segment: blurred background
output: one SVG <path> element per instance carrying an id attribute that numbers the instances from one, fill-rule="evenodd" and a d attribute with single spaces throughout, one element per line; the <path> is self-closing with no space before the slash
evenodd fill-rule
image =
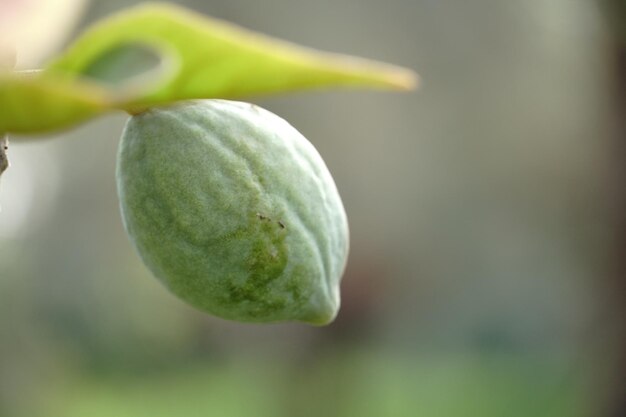
<path id="1" fill-rule="evenodd" d="M 558 0 L 499 1 L 495 0 L 322 0 L 316 1 L 188 0 L 177 3 L 239 25 L 308 46 L 392 62 L 415 69 L 424 81 L 419 92 L 406 94 L 343 91 L 304 93 L 254 101 L 290 121 L 318 148 L 336 179 L 351 225 L 352 252 L 342 286 L 342 309 L 335 323 L 320 329 L 297 324 L 251 325 L 229 322 L 197 312 L 169 294 L 142 265 L 122 229 L 114 180 L 116 147 L 126 116 L 114 113 L 69 131 L 42 138 L 13 137 L 9 153 L 12 165 L 0 182 L 0 417 L 96 416 L 274 417 L 489 416 L 626 416 L 626 357 L 624 316 L 626 293 L 625 219 L 626 55 L 611 27 L 624 28 L 617 17 L 619 1 Z M 0 0 L 0 35 L 17 43 L 19 68 L 39 67 L 92 21 L 137 2 L 125 0 Z"/>

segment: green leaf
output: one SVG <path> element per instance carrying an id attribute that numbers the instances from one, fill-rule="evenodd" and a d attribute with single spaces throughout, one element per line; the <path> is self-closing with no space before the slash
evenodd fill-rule
<path id="1" fill-rule="evenodd" d="M 63 77 L 50 71 L 10 72 L 0 71 L 0 132 L 25 133 L 45 132 L 71 126 L 108 110 L 121 108 L 132 99 L 141 96 L 172 76 L 175 72 L 172 65 L 163 56 L 161 52 L 147 45 L 133 43 L 117 44 L 89 64 L 80 78 Z"/>
<path id="2" fill-rule="evenodd" d="M 185 99 L 208 98 L 237 98 L 324 87 L 358 87 L 407 90 L 416 84 L 416 75 L 410 70 L 377 62 L 311 50 L 245 30 L 230 24 L 203 16 L 176 6 L 165 4 L 149 4 L 121 12 L 91 27 L 66 51 L 41 72 L 15 73 L 0 69 L 0 132 L 21 133 L 38 133 L 67 127 L 109 110 L 120 109 L 135 113 L 152 106 Z"/>
<path id="3" fill-rule="evenodd" d="M 36 73 L 17 73 L 1 72 L 0 77 L 0 132 L 31 133 L 42 132 L 69 126 L 94 116 L 114 106 L 107 98 L 105 91 L 85 82 L 75 82 L 47 77 L 43 77 Z"/>
<path id="4" fill-rule="evenodd" d="M 104 63 L 109 53 L 122 45 L 135 44 L 151 45 L 171 62 L 178 62 L 178 70 L 170 79 L 155 86 L 153 90 L 117 105 L 131 112 L 153 105 L 184 99 L 205 98 L 237 98 L 312 88 L 341 86 L 407 90 L 413 88 L 416 82 L 416 75 L 410 70 L 376 62 L 334 54 L 318 52 L 254 33 L 224 22 L 206 17 L 176 6 L 165 4 L 148 4 L 124 11 L 100 22 L 87 31 L 60 57 L 48 67 L 46 73 L 70 78 L 88 75 L 96 63 Z"/>
<path id="5" fill-rule="evenodd" d="M 172 73 L 171 65 L 167 65 L 163 52 L 142 43 L 125 43 L 115 45 L 110 49 L 105 51 L 93 61 L 81 74 L 94 81 L 105 84 L 108 88 L 122 90 L 133 84 L 156 84 L 163 77 Z"/>

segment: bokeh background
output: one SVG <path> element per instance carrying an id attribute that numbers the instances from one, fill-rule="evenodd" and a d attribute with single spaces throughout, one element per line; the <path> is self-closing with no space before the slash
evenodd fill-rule
<path id="1" fill-rule="evenodd" d="M 49 137 L 13 137 L 9 153 L 12 164 L 0 185 L 0 416 L 232 417 L 239 416 L 414 417 L 621 416 L 626 413 L 624 322 L 624 205 L 624 61 L 602 8 L 590 0 L 386 0 L 263 0 L 189 0 L 174 3 L 303 45 L 393 62 L 417 70 L 423 82 L 419 92 L 404 94 L 358 91 L 326 91 L 296 94 L 254 101 L 289 120 L 319 149 L 335 178 L 350 218 L 352 251 L 343 283 L 343 306 L 336 323 L 320 329 L 297 324 L 249 325 L 220 320 L 195 311 L 168 293 L 142 265 L 122 229 L 114 180 L 116 147 L 126 116 L 116 113 Z M 0 0 L 0 35 L 17 43 L 20 68 L 38 67 L 92 21 L 137 2 L 119 0 Z"/>

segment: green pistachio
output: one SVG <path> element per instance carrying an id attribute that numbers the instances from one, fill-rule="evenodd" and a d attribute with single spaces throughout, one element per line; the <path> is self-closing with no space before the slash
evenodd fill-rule
<path id="1" fill-rule="evenodd" d="M 185 101 L 169 107 L 153 108 L 131 117 L 122 136 L 117 167 L 117 180 L 124 225 L 135 247 L 146 265 L 171 291 L 197 308 L 227 319 L 254 322 L 300 321 L 322 326 L 334 320 L 339 307 L 339 283 L 345 267 L 348 251 L 348 227 L 345 211 L 333 180 L 324 162 L 311 143 L 283 119 L 255 105 L 223 100 Z"/>

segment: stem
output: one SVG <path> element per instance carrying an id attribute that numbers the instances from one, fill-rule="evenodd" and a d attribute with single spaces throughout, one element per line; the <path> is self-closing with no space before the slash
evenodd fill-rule
<path id="1" fill-rule="evenodd" d="M 8 168 L 9 164 L 8 157 L 7 159 L 6 151 L 8 148 L 8 138 L 6 134 L 0 134 L 0 175 Z"/>

